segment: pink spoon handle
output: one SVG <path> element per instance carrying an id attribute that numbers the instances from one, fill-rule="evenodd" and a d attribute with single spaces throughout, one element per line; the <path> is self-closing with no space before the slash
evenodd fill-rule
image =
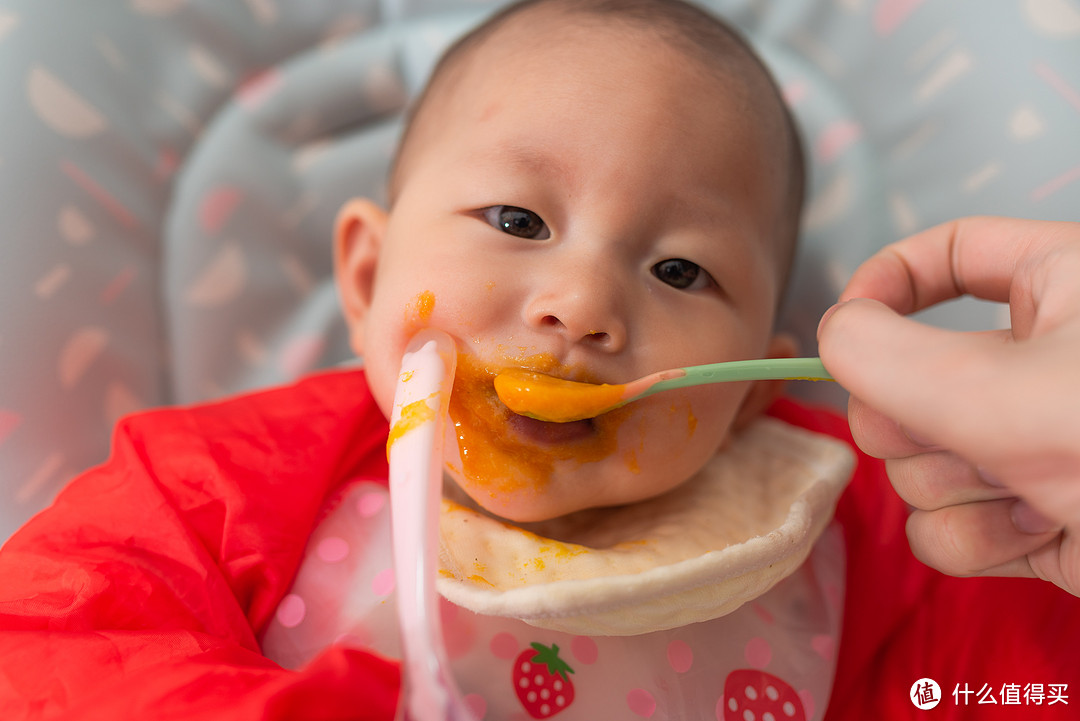
<path id="1" fill-rule="evenodd" d="M 442 488 L 443 444 L 449 398 L 456 365 L 455 342 L 444 333 L 427 328 L 412 339 L 404 355 L 395 396 L 388 447 L 393 552 L 403 656 L 402 696 L 397 717 L 408 721 L 472 721 L 448 668 L 435 586 L 438 558 L 438 527 Z"/>

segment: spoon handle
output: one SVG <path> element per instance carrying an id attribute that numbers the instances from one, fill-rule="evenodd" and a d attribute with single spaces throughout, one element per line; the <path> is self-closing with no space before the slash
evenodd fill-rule
<path id="1" fill-rule="evenodd" d="M 683 373 L 677 376 L 663 379 L 651 386 L 642 396 L 661 391 L 712 383 L 738 381 L 783 379 L 796 380 L 834 380 L 824 367 L 820 359 L 815 357 L 799 358 L 759 359 L 726 362 L 687 367 L 680 369 Z"/>
<path id="2" fill-rule="evenodd" d="M 438 572 L 438 530 L 443 472 L 443 444 L 448 402 L 456 367 L 456 349 L 452 338 L 431 328 L 420 331 L 410 342 L 402 361 L 395 397 L 388 448 L 392 544 L 402 655 L 402 686 L 397 721 L 470 721 L 474 718 L 463 701 L 448 662 L 435 584 Z"/>

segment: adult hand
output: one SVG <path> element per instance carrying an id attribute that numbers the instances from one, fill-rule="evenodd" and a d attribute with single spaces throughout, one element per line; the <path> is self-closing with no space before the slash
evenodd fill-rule
<path id="1" fill-rule="evenodd" d="M 1080 223 L 1048 222 L 976 216 L 940 225 L 882 249 L 855 272 L 837 304 L 823 317 L 818 332 L 821 358 L 832 375 L 850 392 L 849 419 L 855 439 L 866 453 L 885 459 L 889 476 L 899 495 L 915 509 L 906 526 L 913 553 L 929 565 L 952 575 L 1035 576 L 1049 581 L 1077 596 L 1080 591 Z M 1010 330 L 962 333 L 925 326 L 902 316 L 963 294 L 1010 304 Z"/>

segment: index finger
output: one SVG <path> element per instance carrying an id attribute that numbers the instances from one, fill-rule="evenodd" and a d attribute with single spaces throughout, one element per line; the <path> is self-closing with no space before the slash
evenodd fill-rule
<path id="1" fill-rule="evenodd" d="M 933 227 L 885 247 L 856 270 L 840 297 L 841 301 L 859 297 L 881 301 L 901 314 L 908 314 L 946 300 L 968 294 L 987 300 L 1009 302 L 1014 280 L 1021 266 L 1031 267 L 1061 246 L 1073 223 L 1054 222 L 983 216 L 959 219 Z"/>

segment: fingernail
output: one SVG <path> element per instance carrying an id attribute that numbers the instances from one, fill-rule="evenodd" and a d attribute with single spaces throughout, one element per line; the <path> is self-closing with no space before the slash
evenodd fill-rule
<path id="1" fill-rule="evenodd" d="M 817 330 L 817 335 L 820 336 L 821 330 L 826 323 L 837 310 L 847 302 L 837 303 L 828 308 L 822 316 L 819 322 Z"/>
<path id="2" fill-rule="evenodd" d="M 1022 532 L 1034 535 L 1041 534 L 1061 528 L 1061 524 L 1048 518 L 1032 507 L 1025 500 L 1018 500 L 1011 507 L 1010 514 L 1015 527 Z"/>

